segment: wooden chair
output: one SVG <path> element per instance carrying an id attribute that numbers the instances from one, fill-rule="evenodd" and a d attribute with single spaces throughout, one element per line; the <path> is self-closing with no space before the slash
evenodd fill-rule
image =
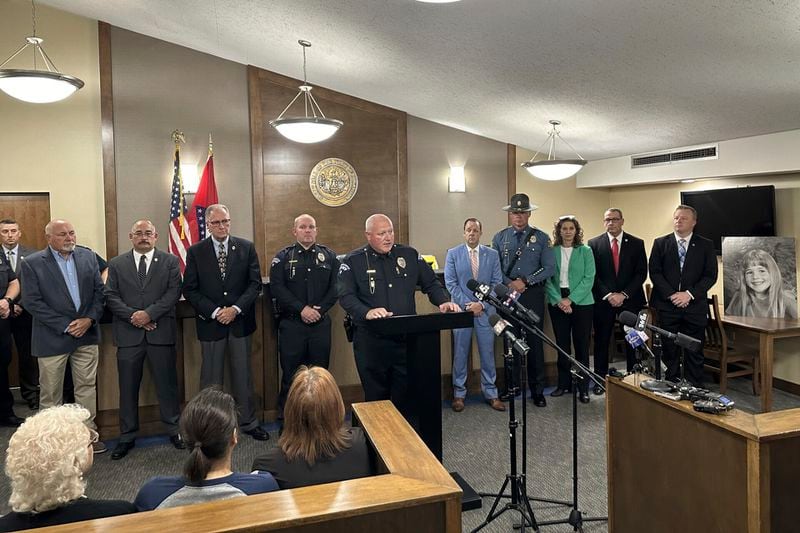
<path id="1" fill-rule="evenodd" d="M 726 391 L 728 378 L 750 375 L 752 379 L 753 394 L 760 395 L 759 362 L 758 353 L 740 353 L 729 346 L 727 336 L 719 312 L 718 295 L 712 295 L 708 300 L 708 322 L 706 327 L 704 347 L 705 369 L 713 373 L 719 374 L 720 391 L 724 394 Z"/>

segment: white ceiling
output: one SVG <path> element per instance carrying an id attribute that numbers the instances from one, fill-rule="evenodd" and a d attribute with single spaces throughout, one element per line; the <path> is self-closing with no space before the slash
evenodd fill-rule
<path id="1" fill-rule="evenodd" d="M 42 0 L 44 4 L 228 59 L 301 78 L 302 56 L 298 38 L 314 43 L 308 54 L 308 82 L 396 108 L 422 118 L 535 150 L 545 140 L 549 118 L 562 120 L 561 135 L 587 159 L 596 159 L 800 128 L 800 1 L 791 0 L 469 0 L 448 4 L 429 4 L 408 0 Z"/>

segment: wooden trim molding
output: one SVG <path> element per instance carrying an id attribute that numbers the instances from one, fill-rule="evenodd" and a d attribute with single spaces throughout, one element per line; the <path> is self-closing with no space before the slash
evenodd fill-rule
<path id="1" fill-rule="evenodd" d="M 109 259 L 118 255 L 117 190 L 116 180 L 114 134 L 113 99 L 112 59 L 111 44 L 111 26 L 106 22 L 98 21 L 99 62 L 101 110 L 101 134 L 103 169 L 105 220 L 106 258 Z"/>
<path id="2" fill-rule="evenodd" d="M 264 252 L 266 244 L 266 229 L 264 221 L 264 181 L 262 147 L 263 141 L 263 115 L 262 111 L 258 68 L 248 65 L 247 74 L 250 125 L 253 214 L 254 218 L 253 223 L 254 239 L 261 269 L 262 277 L 268 275 L 267 267 L 270 258 L 264 257 Z"/>
<path id="3" fill-rule="evenodd" d="M 516 180 L 517 182 L 516 146 L 514 144 L 507 144 L 507 195 L 509 199 L 516 192 L 517 188 Z"/>

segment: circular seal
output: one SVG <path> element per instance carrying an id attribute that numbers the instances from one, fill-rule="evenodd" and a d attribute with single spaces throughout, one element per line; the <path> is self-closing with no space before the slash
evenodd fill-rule
<path id="1" fill-rule="evenodd" d="M 327 158 L 316 164 L 312 170 L 309 179 L 309 186 L 314 197 L 321 203 L 327 206 L 334 207 L 342 206 L 351 201 L 357 192 L 358 184 L 358 178 L 354 168 L 347 162 L 338 158 Z"/>
<path id="2" fill-rule="evenodd" d="M 397 263 L 400 268 L 405 268 L 406 266 L 406 262 L 405 258 L 401 257 L 400 256 L 397 260 Z"/>

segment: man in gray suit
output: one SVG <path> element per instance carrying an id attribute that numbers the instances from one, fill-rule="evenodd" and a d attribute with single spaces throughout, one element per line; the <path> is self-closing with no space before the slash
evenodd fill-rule
<path id="1" fill-rule="evenodd" d="M 52 220 L 44 227 L 48 247 L 25 258 L 22 262 L 22 285 L 25 289 L 22 295 L 22 305 L 33 316 L 32 335 L 32 355 L 37 358 L 40 377 L 40 407 L 45 408 L 62 404 L 64 373 L 68 362 L 72 371 L 75 400 L 92 413 L 88 425 L 95 430 L 96 402 L 96 378 L 100 332 L 98 324 L 104 309 L 103 284 L 94 252 L 76 245 L 77 235 L 72 224 L 65 220 Z M 95 454 L 107 451 L 102 442 L 93 443 Z"/>
<path id="2" fill-rule="evenodd" d="M 21 296 L 17 296 L 14 302 L 12 312 L 9 318 L 11 331 L 17 349 L 18 359 L 18 373 L 21 396 L 26 402 L 31 410 L 37 410 L 39 405 L 39 384 L 38 365 L 35 358 L 31 356 L 31 341 L 32 317 L 20 304 Z M 21 243 L 22 232 L 16 220 L 8 218 L 0 221 L 0 241 L 3 253 L 17 277 L 21 276 L 21 260 L 37 251 Z"/>
<path id="3" fill-rule="evenodd" d="M 144 363 L 146 358 L 158 395 L 161 418 L 169 434 L 172 444 L 179 449 L 186 448 L 179 434 L 178 423 L 180 413 L 176 364 L 176 323 L 175 306 L 180 297 L 181 285 L 178 257 L 154 248 L 159 236 L 155 227 L 149 220 L 139 220 L 133 226 L 129 234 L 133 249 L 112 259 L 109 263 L 108 278 L 105 290 L 106 302 L 113 316 L 112 329 L 117 352 L 120 399 L 119 405 L 120 439 L 111 456 L 112 460 L 122 459 L 134 447 L 136 434 L 139 428 L 138 401 Z"/>

